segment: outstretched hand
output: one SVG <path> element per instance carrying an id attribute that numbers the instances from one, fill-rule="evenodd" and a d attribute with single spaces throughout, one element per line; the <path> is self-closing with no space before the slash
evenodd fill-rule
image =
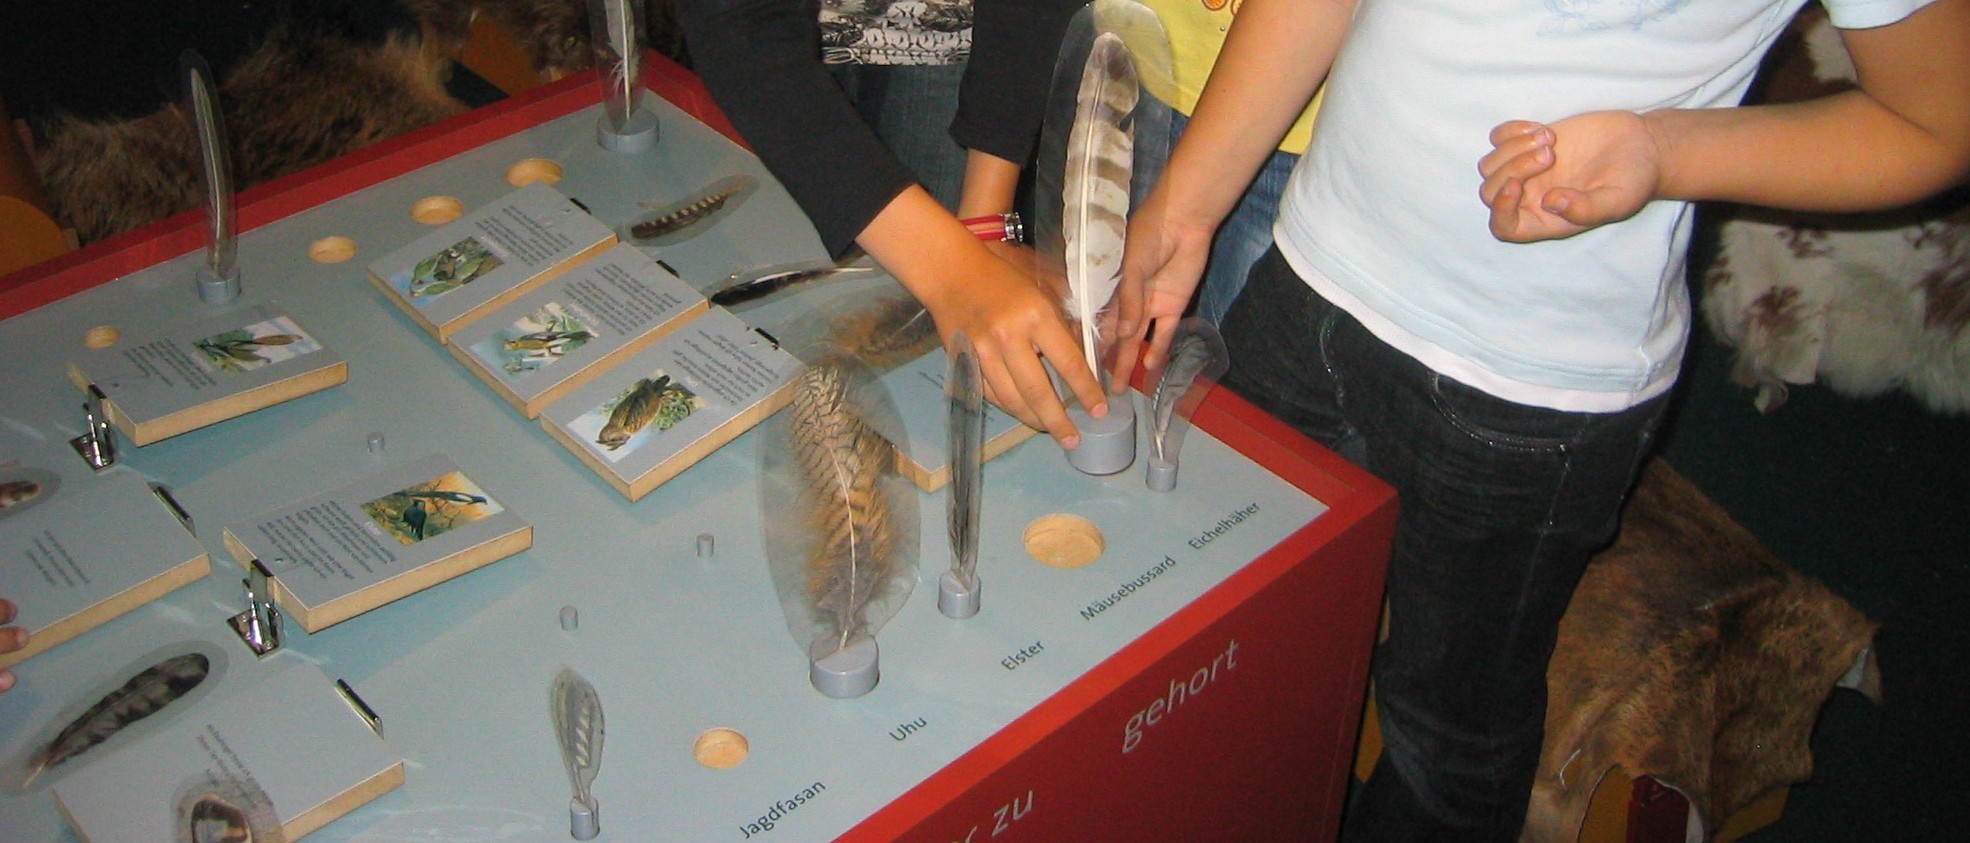
<path id="1" fill-rule="evenodd" d="M 1106 397 L 1082 355 L 1079 340 L 1068 328 L 1055 295 L 1046 285 L 1037 255 L 1030 249 L 1005 243 L 985 244 L 992 258 L 979 262 L 957 261 L 967 282 L 946 285 L 922 297 L 946 343 L 960 331 L 968 338 L 978 358 L 987 399 L 1023 423 L 1049 433 L 1067 450 L 1076 447 L 1080 441 L 1043 361 L 1047 361 L 1079 402 L 1096 418 L 1106 415 Z"/>
<path id="2" fill-rule="evenodd" d="M 1642 115 L 1624 111 L 1603 111 L 1579 115 L 1549 124 L 1512 120 L 1493 129 L 1489 136 L 1494 149 L 1480 160 L 1481 199 L 1491 209 L 1489 224 L 1492 234 L 1502 241 L 1522 243 L 1568 237 L 1597 226 L 1630 217 L 1655 196 L 1660 176 L 1660 148 Z"/>

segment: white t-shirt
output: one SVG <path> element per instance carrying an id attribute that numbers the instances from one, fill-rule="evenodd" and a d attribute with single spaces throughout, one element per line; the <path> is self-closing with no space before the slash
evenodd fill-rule
<path id="1" fill-rule="evenodd" d="M 1686 202 L 1652 201 L 1633 218 L 1556 241 L 1512 245 L 1491 237 L 1477 169 L 1493 126 L 1511 119 L 1550 121 L 1594 110 L 1724 107 L 1738 105 L 1765 52 L 1805 0 L 1746 2 L 1662 0 L 1360 0 L 1350 35 L 1334 66 L 1312 144 L 1289 183 L 1274 234 L 1288 262 L 1315 290 L 1353 315 L 1378 337 L 1442 373 L 1507 400 L 1564 410 L 1602 413 L 1623 409 L 1667 391 L 1677 375 L 1691 317 L 1684 278 L 1691 209 Z M 1893 23 L 1931 0 L 1825 0 L 1835 25 L 1856 29 Z"/>

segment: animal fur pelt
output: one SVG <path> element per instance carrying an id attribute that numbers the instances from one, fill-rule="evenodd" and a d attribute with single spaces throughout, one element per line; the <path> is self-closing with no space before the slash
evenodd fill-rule
<path id="1" fill-rule="evenodd" d="M 1822 381 L 1840 393 L 1861 398 L 1903 388 L 1936 413 L 1970 413 L 1970 188 L 1912 208 L 1879 214 L 1830 216 L 1743 209 L 1721 226 L 1719 256 L 1702 283 L 1702 313 L 1712 332 L 1738 349 L 1732 376 L 1740 385 L 1757 388 L 1756 405 L 1769 413 L 1785 401 L 1788 385 Z M 1838 35 L 1816 8 L 1803 14 L 1772 55 L 1766 101 L 1791 101 L 1850 87 L 1855 73 Z"/>
<path id="2" fill-rule="evenodd" d="M 1562 621 L 1548 676 L 1549 698 L 1545 740 L 1522 843 L 1571 843 L 1577 839 L 1593 792 L 1610 769 L 1618 767 L 1633 777 L 1650 776 L 1684 794 L 1701 823 L 1705 840 L 1722 820 L 1766 792 L 1808 778 L 1812 769 L 1809 740 L 1820 709 L 1836 685 L 1852 686 L 1878 697 L 1871 647 L 1876 625 L 1840 597 L 1780 564 L 1756 539 L 1665 462 L 1650 464 L 1624 512 L 1618 539 L 1589 566 Z"/>
<path id="3" fill-rule="evenodd" d="M 443 83 L 444 60 L 427 52 L 415 25 L 391 33 L 378 42 L 354 35 L 328 18 L 300 12 L 306 4 L 284 4 L 260 45 L 222 73 L 218 87 L 232 156 L 235 185 L 241 189 L 309 167 L 462 112 L 466 107 L 446 93 Z M 200 205 L 201 191 L 194 130 L 176 102 L 145 116 L 119 120 L 55 114 L 36 121 L 36 166 L 60 223 L 75 230 L 81 243 L 93 242 Z"/>
<path id="4" fill-rule="evenodd" d="M 473 17 L 480 14 L 510 32 L 533 60 L 537 74 L 549 79 L 589 68 L 593 63 L 591 28 L 587 0 L 405 0 L 430 29 L 448 43 L 463 46 Z M 688 67 L 688 52 L 675 17 L 674 0 L 632 0 L 644 7 L 644 46 Z"/>

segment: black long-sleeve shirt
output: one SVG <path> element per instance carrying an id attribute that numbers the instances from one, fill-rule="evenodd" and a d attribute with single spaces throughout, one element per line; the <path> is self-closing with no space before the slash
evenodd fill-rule
<path id="1" fill-rule="evenodd" d="M 861 120 L 821 60 L 817 0 L 681 0 L 675 8 L 696 68 L 717 103 L 750 146 L 811 219 L 830 253 L 844 252 L 871 220 L 916 179 Z M 1035 145 L 1058 48 L 1067 21 L 1084 0 L 975 0 L 972 51 L 961 87 L 959 112 L 949 131 L 959 145 L 1017 162 L 1026 163 Z"/>

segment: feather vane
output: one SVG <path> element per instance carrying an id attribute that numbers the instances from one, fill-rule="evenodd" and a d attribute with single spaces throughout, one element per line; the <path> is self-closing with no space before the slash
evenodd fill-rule
<path id="1" fill-rule="evenodd" d="M 975 586 L 983 492 L 982 456 L 985 424 L 985 408 L 979 362 L 968 339 L 961 333 L 954 336 L 951 346 L 945 385 L 949 406 L 948 429 L 948 461 L 952 474 L 947 505 L 948 529 L 953 557 L 953 572 L 960 582 L 968 586 Z"/>
<path id="2" fill-rule="evenodd" d="M 795 463 L 805 484 L 803 520 L 812 537 L 806 562 L 806 591 L 818 625 L 817 638 L 824 633 L 835 645 L 811 656 L 824 656 L 860 635 L 872 635 L 874 625 L 866 610 L 888 587 L 898 548 L 883 477 L 893 469 L 894 449 L 862 418 L 849 393 L 850 373 L 840 358 L 811 365 L 797 381 L 789 415 Z"/>
<path id="3" fill-rule="evenodd" d="M 653 213 L 629 227 L 630 236 L 641 245 L 666 245 L 691 238 L 709 228 L 712 222 L 736 209 L 758 186 L 758 181 L 749 175 L 739 174 L 719 179 L 680 202 L 653 208 Z"/>
<path id="4" fill-rule="evenodd" d="M 840 277 L 874 272 L 874 267 L 808 263 L 791 266 L 781 266 L 755 270 L 743 270 L 729 275 L 723 285 L 708 296 L 712 304 L 726 307 L 757 300 L 796 286 Z"/>
<path id="5" fill-rule="evenodd" d="M 187 49 L 180 56 L 181 71 L 185 81 L 189 112 L 193 121 L 198 141 L 208 220 L 207 261 L 209 270 L 221 278 L 229 276 L 235 264 L 236 242 L 233 187 L 229 150 L 210 68 L 200 53 Z"/>
<path id="6" fill-rule="evenodd" d="M 1099 376 L 1099 324 L 1101 312 L 1112 299 L 1121 279 L 1121 261 L 1126 232 L 1133 153 L 1130 118 L 1139 97 L 1139 85 L 1128 49 L 1119 35 L 1106 31 L 1095 39 L 1080 75 L 1073 124 L 1069 134 L 1063 182 L 1062 233 L 1065 245 L 1069 316 L 1080 323 L 1084 354 L 1092 370 Z"/>
<path id="7" fill-rule="evenodd" d="M 569 774 L 575 798 L 586 805 L 594 805 L 590 788 L 599 771 L 604 743 L 604 714 L 597 692 L 587 680 L 571 668 L 564 667 L 555 675 L 550 692 L 551 715 L 566 769 Z"/>
<path id="8" fill-rule="evenodd" d="M 1174 460 L 1182 437 L 1187 428 L 1186 420 L 1194 411 L 1196 405 L 1228 368 L 1228 355 L 1220 335 L 1207 321 L 1193 317 L 1180 322 L 1161 373 L 1152 373 L 1156 383 L 1151 399 L 1151 445 L 1156 459 Z"/>
<path id="9" fill-rule="evenodd" d="M 592 24 L 599 24 L 604 36 L 605 54 L 601 70 L 608 75 L 610 95 L 605 110 L 615 129 L 620 131 L 626 128 L 635 109 L 641 74 L 641 34 L 635 8 L 626 0 L 601 0 L 601 21 L 591 18 Z"/>
<path id="10" fill-rule="evenodd" d="M 30 772 L 23 784 L 24 788 L 43 772 L 53 769 L 105 742 L 126 728 L 157 713 L 198 686 L 210 673 L 211 662 L 203 653 L 186 653 L 165 659 L 139 672 L 95 703 L 67 725 L 43 748 L 29 759 Z"/>

